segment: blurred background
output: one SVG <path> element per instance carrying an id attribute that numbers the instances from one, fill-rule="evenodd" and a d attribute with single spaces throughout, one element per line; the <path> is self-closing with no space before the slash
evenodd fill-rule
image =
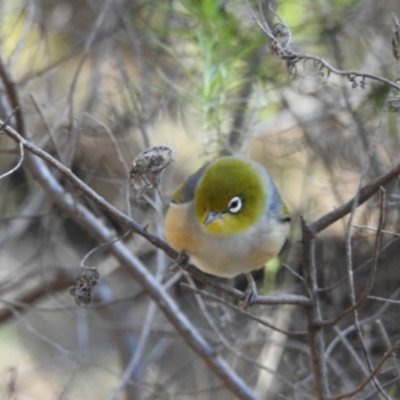
<path id="1" fill-rule="evenodd" d="M 257 277 L 261 293 L 302 293 L 299 215 L 311 222 L 353 197 L 358 189 L 399 163 L 400 139 L 397 95 L 386 84 L 329 74 L 311 61 L 297 63 L 295 70 L 288 71 L 284 62 L 271 52 L 267 38 L 258 25 L 244 0 L 51 0 L 0 0 L 0 56 L 16 83 L 31 140 L 58 159 L 107 200 L 161 237 L 165 210 L 177 184 L 207 160 L 222 154 L 245 153 L 267 166 L 294 216 L 290 241 L 283 255 Z M 94 239 L 55 207 L 23 167 L 0 181 L 0 399 L 233 399 L 229 393 L 181 339 L 137 283 Z M 224 304 L 205 298 L 198 298 L 178 284 L 191 278 L 169 272 L 170 260 L 140 236 L 126 232 L 60 178 L 61 182 L 121 236 L 139 260 L 161 280 L 184 312 L 261 399 L 314 399 L 307 341 L 304 337 L 283 335 L 261 325 Z M 377 1 L 371 0 L 267 0 L 248 2 L 260 22 L 278 23 L 274 9 L 293 33 L 293 50 L 323 57 L 338 69 L 363 71 L 395 81 L 399 77 L 400 65 L 393 55 L 393 14 L 400 19 L 400 3 L 396 0 Z M 368 373 L 368 358 L 373 366 L 400 334 L 398 317 L 400 250 L 398 245 L 400 192 L 397 179 L 385 188 L 385 233 L 370 298 L 359 309 L 367 358 L 359 342 L 351 315 L 324 331 L 332 392 L 336 394 L 356 387 Z M 320 284 L 325 318 L 340 314 L 350 305 L 346 266 L 353 264 L 358 295 L 364 289 L 371 266 L 380 204 L 376 196 L 357 210 L 352 221 L 345 217 L 318 235 L 315 252 Z M 155 145 L 169 145 L 174 151 L 174 160 L 164 172 L 160 187 L 139 198 L 129 177 L 133 159 L 144 150 Z M 251 307 L 250 312 L 288 331 L 305 331 L 303 311 L 293 306 Z M 94 249 L 84 263 L 100 272 L 99 284 L 93 289 L 91 305 L 78 307 L 68 289 L 81 270 L 81 260 Z M 400 398 L 398 358 L 393 357 L 377 377 L 387 398 Z M 18 162 L 18 147 L 4 135 L 0 135 L 0 174 L 8 171 Z M 12 112 L 3 84 L 0 88 L 0 118 L 7 119 Z M 359 398 L 379 399 L 376 384 L 367 385 Z"/>

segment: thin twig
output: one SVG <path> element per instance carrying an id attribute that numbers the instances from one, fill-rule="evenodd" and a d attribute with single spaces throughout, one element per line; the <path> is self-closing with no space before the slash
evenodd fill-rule
<path id="1" fill-rule="evenodd" d="M 17 170 L 19 169 L 23 162 L 24 158 L 24 148 L 22 143 L 18 143 L 19 149 L 19 159 L 17 164 L 12 168 L 8 171 L 0 175 L 0 180 L 12 174 Z M 1 126 L 0 129 L 1 131 Z"/>
<path id="2" fill-rule="evenodd" d="M 211 328 L 217 336 L 220 342 L 232 353 L 237 357 L 244 360 L 253 365 L 269 373 L 270 374 L 274 374 L 275 377 L 287 385 L 293 388 L 293 384 L 290 383 L 286 378 L 282 376 L 270 367 L 260 363 L 254 359 L 249 357 L 236 349 L 236 346 L 233 346 L 222 333 L 214 321 L 212 317 L 208 311 L 206 306 L 200 294 L 203 294 L 195 286 L 193 280 L 188 275 L 189 285 L 185 284 L 185 287 L 190 289 L 195 293 L 195 297 L 198 303 L 204 317 Z"/>
<path id="3" fill-rule="evenodd" d="M 72 278 L 62 274 L 58 273 L 52 278 L 47 280 L 34 288 L 26 292 L 22 295 L 13 301 L 13 310 L 11 308 L 5 308 L 0 311 L 0 324 L 7 322 L 14 315 L 12 310 L 25 311 L 28 305 L 31 305 L 42 299 L 46 295 L 67 289 L 73 282 Z"/>
<path id="4" fill-rule="evenodd" d="M 382 337 L 385 344 L 388 349 L 391 347 L 391 340 L 387 331 L 383 323 L 382 324 L 382 319 L 377 319 L 376 324 L 378 327 Z M 397 375 L 398 375 L 400 379 L 400 366 L 397 360 L 397 357 L 395 353 L 392 353 L 392 360 L 395 367 L 397 371 Z"/>
<path id="5" fill-rule="evenodd" d="M 358 195 L 355 196 L 350 200 L 338 207 L 334 210 L 324 215 L 315 221 L 308 224 L 311 234 L 314 236 L 351 212 L 354 201 L 359 206 L 365 202 L 381 189 L 379 188 L 384 186 L 400 175 L 400 163 L 399 163 L 386 173 L 379 177 L 371 183 L 364 186 L 358 191 Z"/>
<path id="6" fill-rule="evenodd" d="M 285 335 L 292 337 L 305 337 L 307 334 L 307 332 L 297 331 L 288 331 L 280 328 L 255 315 L 250 313 L 244 309 L 239 307 L 234 304 L 223 299 L 209 292 L 191 286 L 185 283 L 181 283 L 181 287 L 189 290 L 193 292 L 214 300 L 225 305 L 226 306 L 234 310 L 238 313 L 244 315 L 249 318 L 268 328 L 276 331 Z"/>
<path id="7" fill-rule="evenodd" d="M 318 296 L 318 289 L 317 276 L 315 262 L 315 241 L 304 219 L 302 217 L 301 222 L 303 242 L 303 270 L 305 278 L 304 281 L 305 289 L 310 299 L 310 307 L 305 308 L 305 312 L 307 321 L 307 337 L 310 351 L 311 367 L 313 375 L 315 396 L 319 400 L 326 399 L 329 395 L 329 389 L 327 375 L 326 359 L 324 358 L 325 346 L 322 330 L 317 327 L 315 323 L 322 319 L 321 314 L 320 304 Z"/>
<path id="8" fill-rule="evenodd" d="M 336 75 L 345 77 L 351 82 L 353 87 L 359 86 L 364 87 L 366 78 L 367 79 L 383 83 L 396 90 L 400 91 L 400 85 L 386 78 L 370 73 L 363 72 L 355 70 L 342 70 L 332 66 L 329 62 L 322 58 L 311 54 L 303 53 L 293 50 L 291 41 L 292 37 L 291 30 L 285 25 L 280 17 L 275 12 L 274 14 L 280 18 L 280 23 L 284 28 L 287 33 L 288 39 L 283 42 L 275 35 L 274 30 L 269 27 L 264 17 L 262 12 L 260 12 L 262 21 L 256 16 L 249 3 L 248 0 L 245 1 L 252 16 L 259 27 L 267 36 L 271 42 L 271 49 L 278 57 L 286 62 L 289 73 L 295 71 L 297 62 L 301 62 L 312 61 L 313 66 L 321 72 L 325 70 L 328 77 L 331 73 Z M 356 78 L 360 78 L 360 82 L 356 83 Z"/>
<path id="9" fill-rule="evenodd" d="M 379 255 L 382 239 L 382 232 L 381 232 L 385 222 L 385 204 L 386 206 L 385 190 L 381 187 L 380 198 L 380 211 L 375 243 L 374 248 L 372 268 L 373 272 L 374 271 L 367 284 L 367 288 L 369 286 L 369 292 L 372 287 L 372 285 L 376 272 L 378 264 Z M 365 343 L 358 321 L 357 311 L 354 309 L 355 317 L 355 324 L 361 344 L 361 348 L 368 366 L 370 373 L 372 370 L 372 363 L 368 354 Z M 380 393 L 384 397 L 389 400 L 388 396 L 384 391 L 376 377 L 374 377 L 373 382 L 376 388 Z"/>
<path id="10" fill-rule="evenodd" d="M 122 366 L 124 367 L 129 364 L 131 355 L 135 353 L 138 345 L 136 335 L 130 328 L 126 329 L 113 329 L 113 333 L 115 337 L 115 341 L 119 350 L 119 354 Z M 109 305 L 101 308 L 101 312 L 110 320 L 112 327 L 119 326 L 126 321 L 126 315 L 123 308 L 117 307 L 112 307 L 113 301 L 113 297 L 112 292 L 108 286 L 101 284 L 98 293 L 103 303 Z M 141 400 L 142 398 L 143 385 L 141 385 L 141 381 L 144 370 L 143 365 L 139 364 L 134 369 L 130 370 L 130 374 L 124 376 L 124 383 L 126 387 L 125 391 L 126 395 L 126 400 L 134 399 L 137 400 Z"/>
<path id="11" fill-rule="evenodd" d="M 379 371 L 383 365 L 392 355 L 400 346 L 400 339 L 398 339 L 388 350 L 374 368 L 368 376 L 357 388 L 350 392 L 340 395 L 332 397 L 328 400 L 339 400 L 352 397 L 356 395 L 369 384 Z"/>
<path id="12" fill-rule="evenodd" d="M 324 326 L 331 326 L 336 324 L 345 317 L 361 307 L 362 304 L 368 297 L 371 291 L 374 280 L 378 266 L 378 261 L 380 250 L 381 243 L 382 239 L 382 229 L 384 222 L 384 206 L 385 202 L 384 197 L 384 190 L 385 189 L 381 188 L 380 211 L 380 215 L 379 220 L 378 227 L 376 231 L 376 237 L 374 250 L 372 264 L 368 278 L 366 286 L 362 294 L 359 299 L 352 304 L 349 308 L 342 312 L 337 316 L 328 320 L 321 321 L 317 322 L 317 326 L 321 327 Z"/>

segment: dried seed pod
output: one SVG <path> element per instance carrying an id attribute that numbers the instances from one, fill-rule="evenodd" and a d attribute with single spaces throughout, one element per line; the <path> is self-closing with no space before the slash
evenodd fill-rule
<path id="1" fill-rule="evenodd" d="M 132 165 L 132 168 L 130 172 L 130 176 L 133 188 L 136 192 L 136 197 L 140 198 L 145 191 L 153 188 L 158 189 L 160 185 L 161 176 L 166 167 L 173 161 L 174 153 L 173 149 L 165 144 L 147 149 L 134 158 Z"/>

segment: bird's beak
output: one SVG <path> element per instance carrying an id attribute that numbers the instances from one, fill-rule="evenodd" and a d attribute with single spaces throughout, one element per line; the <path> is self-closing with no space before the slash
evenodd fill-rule
<path id="1" fill-rule="evenodd" d="M 203 226 L 206 226 L 211 222 L 222 217 L 222 213 L 220 212 L 209 211 L 204 221 Z"/>

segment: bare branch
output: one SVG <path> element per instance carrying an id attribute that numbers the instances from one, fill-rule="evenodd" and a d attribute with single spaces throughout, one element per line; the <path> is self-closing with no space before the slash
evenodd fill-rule
<path id="1" fill-rule="evenodd" d="M 204 290 L 201 290 L 182 282 L 181 286 L 195 293 L 201 294 L 203 296 L 214 300 L 223 304 L 241 314 L 244 315 L 266 327 L 291 337 L 303 337 L 307 335 L 307 332 L 289 331 L 280 328 L 272 324 L 267 321 L 260 318 L 255 315 L 250 313 L 244 309 L 215 295 Z"/>
<path id="2" fill-rule="evenodd" d="M 322 331 L 317 327 L 316 323 L 322 319 L 320 301 L 318 297 L 318 288 L 314 249 L 315 243 L 311 232 L 302 217 L 301 222 L 302 231 L 303 257 L 304 285 L 311 302 L 311 306 L 305 309 L 307 324 L 307 337 L 310 351 L 311 363 L 311 368 L 313 372 L 314 387 L 316 398 L 320 400 L 326 399 L 329 395 L 329 387 L 328 383 L 326 361 L 324 357 L 325 349 L 325 345 Z"/>
<path id="3" fill-rule="evenodd" d="M 331 212 L 308 224 L 310 231 L 314 236 L 338 220 L 351 212 L 354 202 L 356 201 L 358 206 L 364 203 L 376 193 L 378 192 L 380 188 L 395 179 L 400 175 L 400 163 L 371 183 L 364 186 L 360 189 L 357 195 Z"/>
<path id="4" fill-rule="evenodd" d="M 357 388 L 350 392 L 337 396 L 332 397 L 328 400 L 339 400 L 352 397 L 359 393 L 363 389 L 372 381 L 384 364 L 400 346 L 400 339 L 398 339 L 388 350 L 376 365 L 369 375 Z"/>
<path id="5" fill-rule="evenodd" d="M 6 172 L 0 175 L 0 180 L 12 174 L 17 170 L 18 170 L 21 165 L 22 165 L 24 158 L 24 148 L 22 143 L 18 143 L 19 149 L 19 158 L 18 162 L 13 168 Z M 0 128 L 1 130 L 1 126 Z"/>
<path id="6" fill-rule="evenodd" d="M 371 291 L 374 280 L 378 266 L 378 260 L 379 254 L 382 238 L 382 230 L 384 222 L 384 210 L 385 202 L 383 193 L 385 189 L 381 188 L 380 209 L 380 216 L 378 226 L 376 230 L 376 237 L 372 264 L 365 289 L 359 299 L 351 306 L 336 317 L 330 319 L 318 322 L 317 323 L 318 327 L 333 325 L 337 324 L 341 320 L 346 316 L 359 309 L 363 302 L 368 298 Z"/>
<path id="7" fill-rule="evenodd" d="M 392 53 L 396 60 L 400 60 L 400 24 L 394 12 L 392 12 L 393 31 L 392 44 Z"/>
<path id="8" fill-rule="evenodd" d="M 327 76 L 332 73 L 336 75 L 346 77 L 352 84 L 353 89 L 359 85 L 363 88 L 365 85 L 365 80 L 368 79 L 386 84 L 393 89 L 400 91 L 400 85 L 386 78 L 374 74 L 353 70 L 341 70 L 336 68 L 323 58 L 313 55 L 294 51 L 291 45 L 292 35 L 288 26 L 284 24 L 281 18 L 279 16 L 280 22 L 278 25 L 282 26 L 285 32 L 288 32 L 284 35 L 287 40 L 282 41 L 280 36 L 275 31 L 270 29 L 261 12 L 262 23 L 256 16 L 246 0 L 246 3 L 253 17 L 258 25 L 268 37 L 271 41 L 270 45 L 271 51 L 281 59 L 285 61 L 289 72 L 294 73 L 296 70 L 296 64 L 301 61 L 312 61 L 314 67 L 322 73 L 326 71 Z M 356 82 L 356 78 L 360 78 L 360 82 Z M 281 27 L 278 31 L 279 32 L 283 31 Z"/>
<path id="9" fill-rule="evenodd" d="M 53 278 L 41 283 L 34 288 L 28 291 L 16 299 L 13 300 L 12 304 L 13 304 L 12 308 L 5 308 L 2 310 L 0 310 L 0 324 L 8 321 L 14 315 L 13 310 L 21 311 L 25 311 L 27 305 L 31 305 L 41 300 L 45 296 L 51 293 L 67 289 L 74 281 L 69 277 L 64 274 L 56 274 Z"/>

